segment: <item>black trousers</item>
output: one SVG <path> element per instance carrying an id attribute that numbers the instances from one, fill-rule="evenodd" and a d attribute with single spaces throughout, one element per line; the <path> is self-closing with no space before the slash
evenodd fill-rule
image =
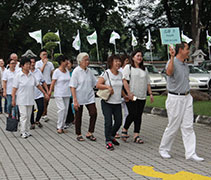
<path id="1" fill-rule="evenodd" d="M 118 131 L 121 126 L 122 122 L 122 111 L 121 104 L 110 104 L 103 100 L 101 100 L 101 104 L 102 110 L 104 117 L 105 122 L 104 123 L 104 129 L 106 141 L 106 144 L 114 139 L 115 136 L 117 131 Z M 113 118 L 114 120 L 114 125 L 113 122 Z"/>
<path id="2" fill-rule="evenodd" d="M 127 131 L 132 123 L 133 121 L 134 123 L 134 133 L 139 133 L 141 128 L 142 116 L 144 108 L 146 101 L 147 100 L 135 100 L 137 101 L 132 101 L 126 102 L 126 103 L 128 110 L 129 113 L 126 119 L 124 126 L 124 127 Z"/>
<path id="3" fill-rule="evenodd" d="M 42 97 L 43 98 L 35 99 L 35 101 L 37 105 L 38 110 L 36 118 L 36 122 L 39 122 L 44 110 L 44 98 Z M 32 109 L 31 120 L 31 124 L 32 124 L 36 123 L 34 121 L 34 105 Z"/>
<path id="4" fill-rule="evenodd" d="M 72 108 L 72 102 L 73 102 L 72 98 L 70 98 L 68 112 L 65 124 L 69 124 L 73 122 L 74 120 L 74 116 Z"/>

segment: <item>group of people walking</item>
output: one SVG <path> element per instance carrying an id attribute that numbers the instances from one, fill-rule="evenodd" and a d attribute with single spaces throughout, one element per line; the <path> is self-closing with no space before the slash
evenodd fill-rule
<path id="1" fill-rule="evenodd" d="M 30 136 L 29 127 L 29 123 L 31 119 L 31 129 L 34 129 L 36 124 L 41 128 L 40 118 L 44 115 L 43 119 L 47 121 L 47 108 L 49 100 L 53 91 L 58 110 L 57 133 L 61 134 L 68 132 L 65 130 L 71 123 L 75 122 L 75 131 L 77 140 L 81 142 L 85 140 L 81 132 L 83 109 L 85 105 L 89 113 L 90 119 L 89 126 L 85 137 L 91 141 L 96 141 L 97 139 L 94 135 L 95 126 L 97 118 L 97 110 L 95 102 L 95 96 L 94 87 L 101 90 L 107 89 L 111 94 L 108 100 L 101 100 L 101 106 L 104 119 L 104 123 L 105 143 L 108 150 L 114 150 L 114 146 L 120 145 L 117 138 L 121 137 L 124 142 L 129 138 L 128 130 L 133 122 L 134 128 L 133 143 L 142 144 L 145 142 L 141 137 L 140 133 L 142 121 L 142 115 L 148 94 L 152 103 L 154 101 L 147 69 L 144 65 L 142 52 L 138 50 L 133 51 L 130 57 L 125 55 L 121 57 L 117 55 L 111 55 L 107 61 L 108 69 L 103 72 L 101 76 L 97 79 L 89 68 L 89 55 L 84 52 L 80 53 L 77 57 L 78 66 L 72 71 L 72 63 L 65 55 L 60 55 L 56 60 L 59 64 L 58 68 L 54 70 L 54 66 L 47 58 L 47 52 L 41 49 L 40 56 L 41 60 L 36 62 L 34 58 L 21 58 L 20 64 L 20 68 L 16 68 L 18 62 L 10 57 L 9 64 L 9 68 L 3 73 L 3 95 L 7 100 L 7 107 L 9 116 L 14 117 L 20 116 L 20 130 L 22 139 Z M 185 61 L 188 57 L 189 48 L 187 43 L 182 43 L 176 46 L 176 50 L 170 49 L 171 58 L 166 66 L 167 71 L 168 95 L 166 105 L 169 121 L 168 125 L 164 133 L 159 150 L 161 157 L 166 158 L 171 158 L 169 153 L 179 127 L 181 128 L 186 154 L 186 159 L 190 159 L 198 161 L 203 161 L 204 159 L 197 156 L 195 152 L 196 144 L 195 136 L 193 128 L 193 115 L 192 98 L 189 92 L 188 70 Z M 38 110 L 35 122 L 33 111 L 34 100 L 35 100 Z"/>

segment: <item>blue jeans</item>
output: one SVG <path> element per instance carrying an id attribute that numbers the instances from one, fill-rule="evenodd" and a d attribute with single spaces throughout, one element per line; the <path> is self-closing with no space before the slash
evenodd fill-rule
<path id="1" fill-rule="evenodd" d="M 7 108 L 9 116 L 13 115 L 11 116 L 13 117 L 17 117 L 18 115 L 18 107 L 17 106 L 13 107 L 12 107 L 12 100 L 12 96 L 11 95 L 7 95 Z M 13 108 L 13 112 L 12 109 L 12 108 Z"/>
<path id="2" fill-rule="evenodd" d="M 5 99 L 4 108 L 4 113 L 7 113 L 7 100 L 8 99 L 4 98 Z M 0 111 L 2 114 L 2 96 L 0 96 Z"/>
<path id="3" fill-rule="evenodd" d="M 103 100 L 101 100 L 101 104 L 102 110 L 104 117 L 105 122 L 104 123 L 105 132 L 106 144 L 109 142 L 111 142 L 114 138 L 122 123 L 122 111 L 121 104 L 110 104 Z M 114 123 L 113 125 L 112 115 L 114 118 Z"/>

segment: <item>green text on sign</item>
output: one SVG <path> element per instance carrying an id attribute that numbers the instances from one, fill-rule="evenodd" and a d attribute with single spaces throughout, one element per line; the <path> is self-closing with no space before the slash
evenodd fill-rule
<path id="1" fill-rule="evenodd" d="M 180 32 L 178 27 L 176 28 L 160 28 L 161 40 L 161 41 L 163 45 L 172 44 L 179 44 L 181 43 Z"/>

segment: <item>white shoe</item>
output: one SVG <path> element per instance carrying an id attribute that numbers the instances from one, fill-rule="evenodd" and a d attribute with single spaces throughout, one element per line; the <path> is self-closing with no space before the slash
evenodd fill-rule
<path id="1" fill-rule="evenodd" d="M 47 115 L 43 116 L 44 123 L 45 122 L 49 121 L 49 119 Z"/>
<path id="2" fill-rule="evenodd" d="M 165 151 L 159 151 L 161 157 L 165 159 L 170 159 L 171 158 L 171 154 L 170 156 L 169 153 Z"/>
<path id="3" fill-rule="evenodd" d="M 29 137 L 33 135 L 29 132 L 24 133 L 28 136 L 26 137 Z"/>
<path id="4" fill-rule="evenodd" d="M 24 139 L 28 138 L 28 135 L 26 133 L 22 133 L 24 134 L 21 134 L 21 137 Z"/>
<path id="5" fill-rule="evenodd" d="M 190 157 L 185 159 L 190 160 L 198 161 L 199 162 L 204 161 L 204 158 L 202 158 L 198 156 L 195 154 Z"/>

